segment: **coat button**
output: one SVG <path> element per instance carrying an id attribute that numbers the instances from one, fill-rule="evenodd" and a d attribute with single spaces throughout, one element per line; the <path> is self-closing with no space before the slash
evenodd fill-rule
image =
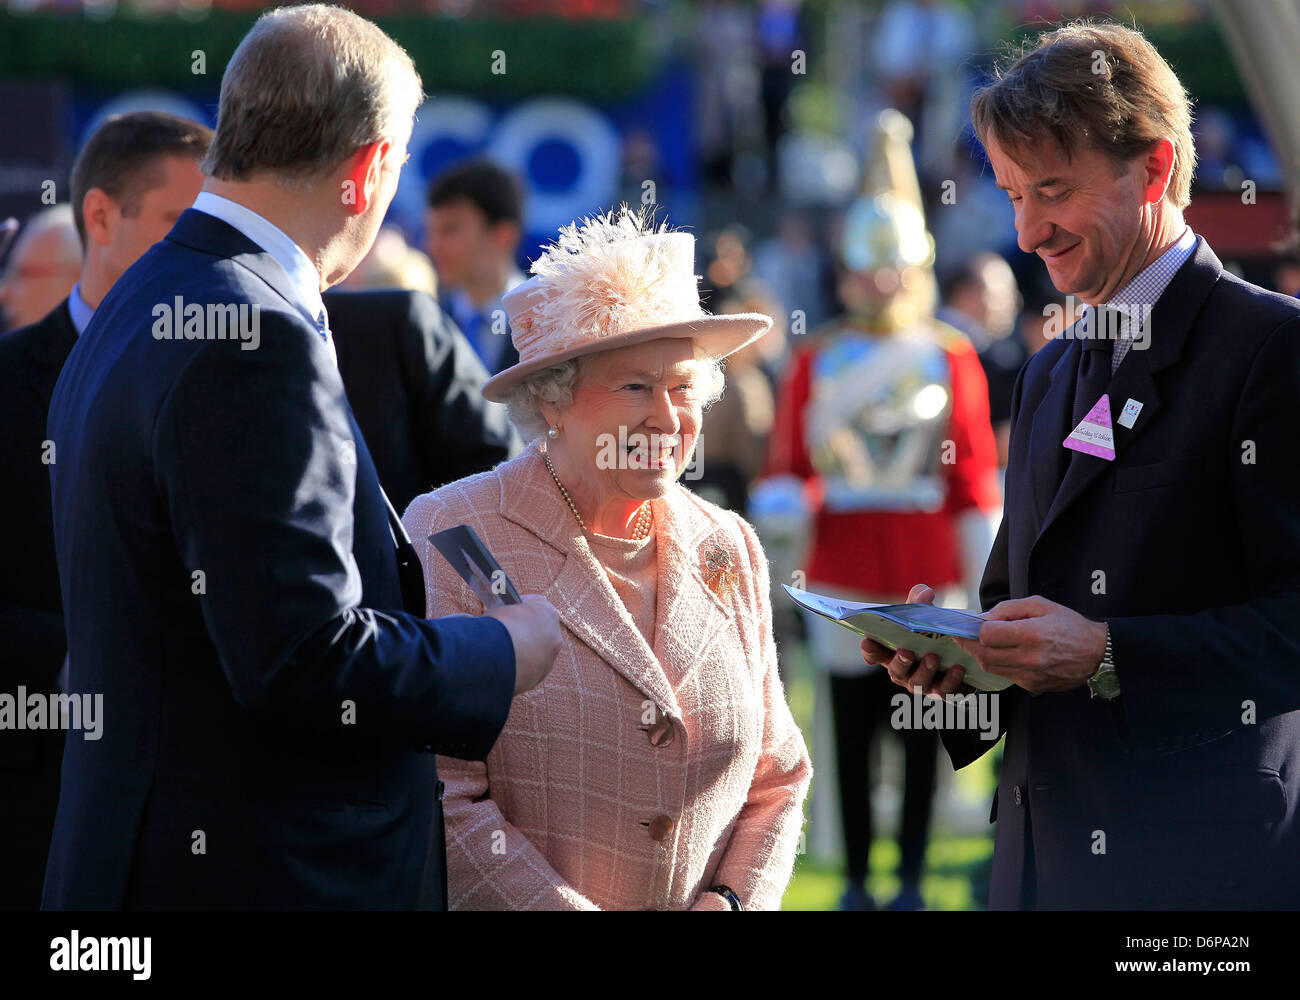
<path id="1" fill-rule="evenodd" d="M 1023 798 L 1022 795 L 1022 789 L 1020 785 L 1016 785 L 1013 790 L 1014 792 L 1014 800 L 1016 805 L 1022 805 Z"/>
<path id="2" fill-rule="evenodd" d="M 666 815 L 661 815 L 649 822 L 649 835 L 653 840 L 662 842 L 667 839 L 671 832 L 673 827 L 673 822 L 672 818 Z"/>
<path id="3" fill-rule="evenodd" d="M 649 730 L 649 740 L 652 745 L 658 748 L 663 748 L 669 746 L 675 738 L 675 729 L 670 719 L 663 718 Z"/>

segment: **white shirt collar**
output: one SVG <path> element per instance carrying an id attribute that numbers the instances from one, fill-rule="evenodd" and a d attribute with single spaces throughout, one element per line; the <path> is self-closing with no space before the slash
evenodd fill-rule
<path id="1" fill-rule="evenodd" d="M 272 256 L 286 272 L 300 298 L 300 302 L 313 318 L 319 317 L 324 307 L 320 292 L 320 276 L 313 263 L 303 250 L 286 234 L 259 214 L 244 206 L 208 191 L 202 191 L 197 197 L 192 208 L 228 223 Z"/>
<path id="2" fill-rule="evenodd" d="M 68 309 L 74 327 L 78 336 L 82 334 L 92 318 L 95 310 L 87 304 L 81 296 L 78 282 L 73 288 L 68 299 Z"/>

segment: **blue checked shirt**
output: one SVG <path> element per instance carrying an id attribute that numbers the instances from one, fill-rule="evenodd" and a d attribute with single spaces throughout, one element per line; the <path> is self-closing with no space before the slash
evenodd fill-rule
<path id="1" fill-rule="evenodd" d="M 1121 315 L 1120 328 L 1110 363 L 1113 375 L 1134 343 L 1133 330 L 1134 326 L 1149 339 L 1151 333 L 1149 326 L 1143 331 L 1143 319 L 1149 320 L 1150 312 L 1180 267 L 1193 255 L 1198 237 L 1187 226 L 1177 241 L 1159 258 L 1135 276 L 1109 300 L 1103 304 L 1103 308 L 1112 308 Z M 1095 324 L 1095 317 L 1089 316 L 1089 322 Z M 1093 325 L 1091 329 L 1100 329 L 1100 325 Z"/>

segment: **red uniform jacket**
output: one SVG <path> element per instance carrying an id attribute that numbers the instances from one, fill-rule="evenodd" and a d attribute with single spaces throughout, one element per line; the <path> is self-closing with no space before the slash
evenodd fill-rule
<path id="1" fill-rule="evenodd" d="M 964 336 L 945 327 L 940 339 L 950 364 L 952 402 L 947 438 L 953 442 L 952 462 L 939 465 L 947 487 L 943 508 L 933 512 L 892 510 L 837 512 L 823 508 L 821 484 L 809 454 L 804 416 L 811 396 L 813 361 L 827 341 L 820 336 L 796 353 L 782 385 L 764 475 L 795 475 L 805 481 L 805 493 L 813 511 L 812 541 L 805 569 L 809 582 L 837 585 L 875 596 L 904 598 L 911 586 L 920 581 L 937 588 L 963 583 L 961 556 L 955 529 L 956 515 L 970 508 L 993 511 L 1001 502 L 995 441 L 990 422 L 986 379 L 974 348 Z"/>

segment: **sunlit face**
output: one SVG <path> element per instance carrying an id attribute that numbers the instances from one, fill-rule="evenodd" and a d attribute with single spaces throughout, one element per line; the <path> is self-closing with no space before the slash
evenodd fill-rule
<path id="1" fill-rule="evenodd" d="M 1036 148 L 1019 151 L 1021 162 L 1015 162 L 991 135 L 985 145 L 999 188 L 1007 192 L 1014 212 L 1019 247 L 1026 253 L 1036 253 L 1044 261 L 1055 288 L 1093 305 L 1109 300 L 1139 270 L 1150 249 L 1156 229 L 1156 209 L 1166 185 L 1150 176 L 1148 158 L 1141 155 L 1125 166 L 1098 151 L 1081 147 L 1069 158 L 1051 141 L 1043 140 Z"/>
<path id="2" fill-rule="evenodd" d="M 114 281 L 153 245 L 164 238 L 182 212 L 191 207 L 202 187 L 204 180 L 197 160 L 187 156 L 164 156 L 158 165 L 160 182 L 143 193 L 137 211 L 127 215 L 114 206 L 109 209 L 105 237 L 107 241 L 104 251 Z"/>
<path id="3" fill-rule="evenodd" d="M 565 456 L 603 501 L 623 497 L 639 501 L 663 496 L 688 465 L 695 448 L 702 420 L 703 379 L 709 362 L 697 360 L 691 340 L 670 338 L 608 351 L 585 358 L 573 394 L 573 404 L 547 414 L 563 431 L 553 447 L 564 449 Z"/>
<path id="4" fill-rule="evenodd" d="M 461 287 L 473 280 L 479 270 L 495 261 L 500 253 L 499 242 L 494 229 L 481 209 L 467 198 L 456 198 L 441 205 L 429 209 L 426 215 L 427 247 L 440 283 L 450 288 Z"/>

